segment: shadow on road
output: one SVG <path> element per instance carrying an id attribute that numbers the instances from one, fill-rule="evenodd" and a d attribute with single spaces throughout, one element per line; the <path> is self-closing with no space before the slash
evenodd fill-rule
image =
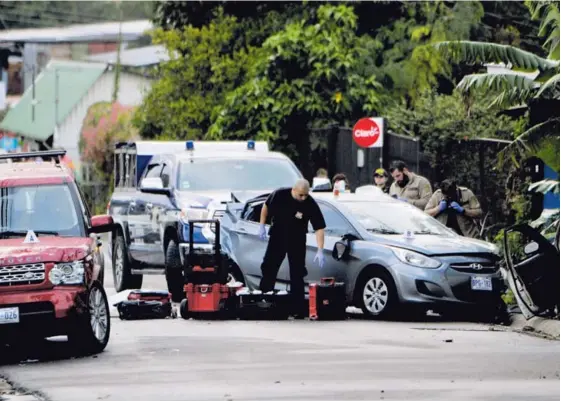
<path id="1" fill-rule="evenodd" d="M 17 365 L 23 365 L 80 358 L 96 358 L 96 355 L 90 356 L 86 356 L 80 355 L 80 351 L 73 347 L 67 342 L 66 337 L 56 337 L 54 338 L 31 341 L 15 345 L 4 345 L 0 346 L 0 366 Z"/>

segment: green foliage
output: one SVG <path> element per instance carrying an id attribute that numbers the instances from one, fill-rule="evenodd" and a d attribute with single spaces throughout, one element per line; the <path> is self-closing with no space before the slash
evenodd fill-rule
<path id="1" fill-rule="evenodd" d="M 546 37 L 543 47 L 549 51 L 548 58 L 555 60 L 559 60 L 560 56 L 560 18 L 559 1 L 531 1 L 527 0 L 523 3 L 530 9 L 532 19 L 541 21 L 539 33 L 539 36 Z"/>
<path id="2" fill-rule="evenodd" d="M 254 137 L 261 140 L 275 141 L 279 139 L 296 144 L 299 156 L 304 159 L 309 156 L 310 146 L 309 134 L 311 129 L 331 124 L 350 124 L 365 113 L 373 114 L 379 105 L 377 94 L 380 87 L 374 76 L 364 76 L 360 61 L 365 52 L 360 38 L 356 35 L 357 19 L 351 7 L 323 5 L 318 9 L 317 17 L 311 17 L 287 24 L 282 30 L 268 38 L 263 44 L 261 51 L 257 53 L 245 84 L 237 88 L 228 96 L 224 107 L 218 110 L 217 119 L 210 129 L 208 137 L 212 139 L 222 139 Z M 314 141 L 315 146 L 320 146 L 322 141 Z"/>

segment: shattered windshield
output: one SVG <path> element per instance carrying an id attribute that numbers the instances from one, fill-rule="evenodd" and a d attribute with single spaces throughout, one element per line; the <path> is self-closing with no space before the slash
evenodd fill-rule
<path id="1" fill-rule="evenodd" d="M 280 159 L 208 159 L 180 163 L 178 185 L 179 190 L 200 191 L 221 191 L 225 190 L 232 191 L 246 191 L 276 189 L 280 187 L 292 187 L 297 179 L 301 178 L 299 171 L 290 163 L 286 160 Z"/>
<path id="2" fill-rule="evenodd" d="M 69 187 L 63 183 L 55 185 L 37 185 L 0 188 L 0 239 L 21 235 L 25 236 L 28 230 L 32 230 L 38 235 L 82 236 L 82 229 L 77 211 Z"/>
<path id="3" fill-rule="evenodd" d="M 429 235 L 444 235 L 449 236 L 454 234 L 449 229 L 430 216 L 418 209 L 406 206 L 396 202 L 377 202 L 355 201 L 347 201 L 342 203 L 350 210 L 352 214 L 367 231 L 379 234 L 401 235 L 408 231 L 418 235 L 428 234 Z"/>

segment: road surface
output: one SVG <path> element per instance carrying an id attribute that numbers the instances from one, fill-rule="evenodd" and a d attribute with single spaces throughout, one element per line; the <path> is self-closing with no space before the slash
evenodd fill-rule
<path id="1" fill-rule="evenodd" d="M 287 321 L 276 322 L 167 320 L 121 321 L 115 317 L 112 321 L 112 336 L 106 351 L 95 357 L 72 359 L 64 341 L 48 343 L 36 357 L 42 360 L 0 366 L 0 374 L 31 391 L 38 391 L 52 401 L 132 400 L 136 401 L 277 400 L 488 400 L 560 400 L 559 342 L 534 337 L 471 323 L 431 322 L 380 322 L 357 319 L 335 322 Z M 147 276 L 145 288 L 166 288 L 162 276 Z M 113 301 L 123 296 L 108 288 Z M 112 277 L 108 273 L 105 286 L 112 287 Z"/>

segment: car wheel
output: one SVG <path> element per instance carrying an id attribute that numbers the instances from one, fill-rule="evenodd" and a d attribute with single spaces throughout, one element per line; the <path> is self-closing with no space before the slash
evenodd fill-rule
<path id="1" fill-rule="evenodd" d="M 229 266 L 227 280 L 227 284 L 232 284 L 236 282 L 241 283 L 245 286 L 245 281 L 243 277 L 243 275 L 240 268 L 233 261 L 229 260 Z"/>
<path id="2" fill-rule="evenodd" d="M 117 293 L 129 289 L 139 289 L 142 287 L 143 277 L 142 275 L 133 275 L 131 272 L 131 263 L 128 256 L 123 235 L 118 235 L 114 245 L 113 256 L 113 272 L 114 286 Z"/>
<path id="3" fill-rule="evenodd" d="M 384 271 L 380 270 L 370 272 L 363 278 L 355 291 L 359 291 L 357 295 L 360 307 L 365 315 L 377 318 L 386 318 L 392 314 L 398 302 L 397 291 L 392 277 Z"/>
<path id="4" fill-rule="evenodd" d="M 168 290 L 172 297 L 172 302 L 180 302 L 185 298 L 184 287 L 184 281 L 179 248 L 174 240 L 171 239 L 166 250 L 165 273 Z"/>
<path id="5" fill-rule="evenodd" d="M 101 353 L 106 347 L 110 337 L 110 310 L 107 296 L 103 287 L 99 282 L 94 281 L 85 298 L 82 312 L 77 315 L 76 321 L 68 335 L 69 342 L 80 354 L 87 355 Z"/>

